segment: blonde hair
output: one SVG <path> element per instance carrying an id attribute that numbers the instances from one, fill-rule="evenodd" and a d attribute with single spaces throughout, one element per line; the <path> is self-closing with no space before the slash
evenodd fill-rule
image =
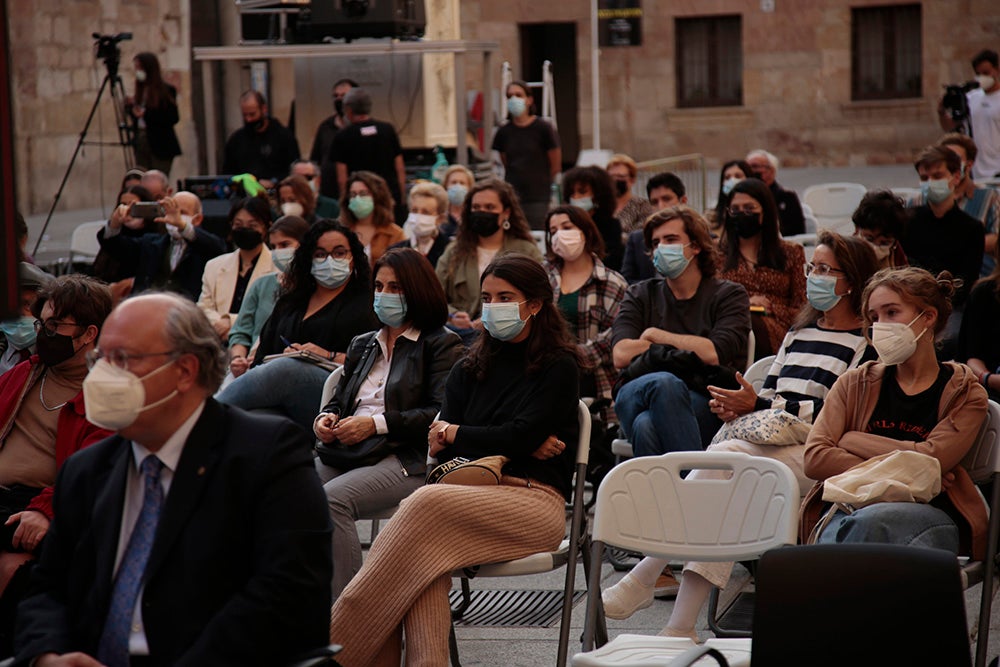
<path id="1" fill-rule="evenodd" d="M 435 183 L 427 182 L 423 182 L 417 184 L 410 189 L 408 196 L 408 203 L 412 207 L 413 198 L 418 196 L 431 198 L 435 200 L 437 205 L 437 216 L 440 221 L 447 215 L 449 203 L 447 193 L 444 188 Z"/>
<path id="2" fill-rule="evenodd" d="M 638 171 L 638 166 L 634 159 L 627 155 L 618 153 L 612 156 L 605 169 L 608 171 L 614 166 L 621 165 L 626 167 L 630 179 L 636 179 Z"/>
<path id="3" fill-rule="evenodd" d="M 465 174 L 468 179 L 468 187 L 470 188 L 476 184 L 476 180 L 472 171 L 465 166 L 460 164 L 454 164 L 447 168 L 442 181 L 442 185 L 447 184 L 450 178 L 454 173 L 459 172 Z"/>

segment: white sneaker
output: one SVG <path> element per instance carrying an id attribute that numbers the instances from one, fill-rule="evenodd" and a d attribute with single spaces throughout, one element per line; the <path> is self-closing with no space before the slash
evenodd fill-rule
<path id="1" fill-rule="evenodd" d="M 624 576 L 617 584 L 602 592 L 602 600 L 606 616 L 611 619 L 622 620 L 629 618 L 636 612 L 651 606 L 654 598 L 654 588 L 644 586 L 629 573 Z"/>

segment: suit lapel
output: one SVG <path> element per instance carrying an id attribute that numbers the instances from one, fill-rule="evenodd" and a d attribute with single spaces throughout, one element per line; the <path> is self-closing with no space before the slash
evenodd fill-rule
<path id="1" fill-rule="evenodd" d="M 224 411 L 214 400 L 210 398 L 184 445 L 160 518 L 152 551 L 146 569 L 146 578 L 149 579 L 163 562 L 171 547 L 194 511 L 211 477 L 211 472 L 219 457 L 219 444 L 226 433 Z"/>
<path id="2" fill-rule="evenodd" d="M 107 466 L 102 472 L 103 477 L 95 480 L 100 490 L 96 496 L 92 511 L 92 524 L 96 553 L 96 584 L 101 592 L 97 599 L 106 599 L 112 584 L 122 518 L 128 468 L 132 455 L 132 448 L 129 440 L 116 435 L 112 455 L 107 462 Z"/>

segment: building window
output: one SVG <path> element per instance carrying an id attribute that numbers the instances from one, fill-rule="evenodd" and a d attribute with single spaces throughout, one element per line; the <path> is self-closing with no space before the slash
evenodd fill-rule
<path id="1" fill-rule="evenodd" d="M 675 21 L 677 82 L 677 98 L 679 107 L 733 106 L 742 104 L 742 48 L 740 16 L 716 16 L 718 17 L 679 18 Z"/>
<path id="2" fill-rule="evenodd" d="M 921 97 L 922 92 L 921 33 L 921 6 L 916 4 L 876 7 L 852 8 L 852 100 L 871 100 Z"/>

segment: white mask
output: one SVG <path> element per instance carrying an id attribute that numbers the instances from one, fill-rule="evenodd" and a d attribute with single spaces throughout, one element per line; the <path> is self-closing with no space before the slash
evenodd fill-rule
<path id="1" fill-rule="evenodd" d="M 418 238 L 424 238 L 434 235 L 437 230 L 437 216 L 415 213 L 410 213 L 404 225 L 404 229 L 410 236 L 414 236 Z"/>
<path id="2" fill-rule="evenodd" d="M 983 90 L 988 90 L 994 86 L 996 81 L 994 77 L 989 75 L 977 75 L 975 78 L 978 83 Z"/>
<path id="3" fill-rule="evenodd" d="M 905 362 L 913 355 L 917 347 L 917 340 L 927 332 L 926 326 L 918 336 L 910 327 L 923 315 L 922 311 L 908 324 L 896 322 L 890 323 L 876 322 L 872 324 L 872 343 L 875 348 L 881 362 L 886 365 L 895 365 Z"/>
<path id="4" fill-rule="evenodd" d="M 296 249 L 292 247 L 286 247 L 284 248 L 277 248 L 270 251 L 273 264 L 277 270 L 284 273 L 293 257 Z"/>
<path id="5" fill-rule="evenodd" d="M 552 251 L 566 261 L 571 262 L 578 258 L 582 254 L 585 247 L 585 241 L 583 233 L 580 229 L 560 229 L 552 235 L 551 240 Z"/>
<path id="6" fill-rule="evenodd" d="M 297 202 L 285 202 L 281 204 L 281 211 L 283 216 L 293 216 L 300 217 L 304 214 L 304 209 L 303 205 Z"/>
<path id="7" fill-rule="evenodd" d="M 143 70 L 135 70 L 135 78 L 137 82 L 145 82 L 147 78 L 147 73 Z"/>
<path id="8" fill-rule="evenodd" d="M 178 393 L 176 389 L 163 398 L 149 405 L 145 405 L 145 391 L 142 379 L 150 377 L 175 362 L 171 360 L 150 372 L 141 378 L 126 370 L 113 365 L 105 359 L 99 359 L 82 382 L 87 420 L 95 425 L 109 430 L 116 431 L 131 425 L 142 412 L 158 406 L 173 398 Z"/>

